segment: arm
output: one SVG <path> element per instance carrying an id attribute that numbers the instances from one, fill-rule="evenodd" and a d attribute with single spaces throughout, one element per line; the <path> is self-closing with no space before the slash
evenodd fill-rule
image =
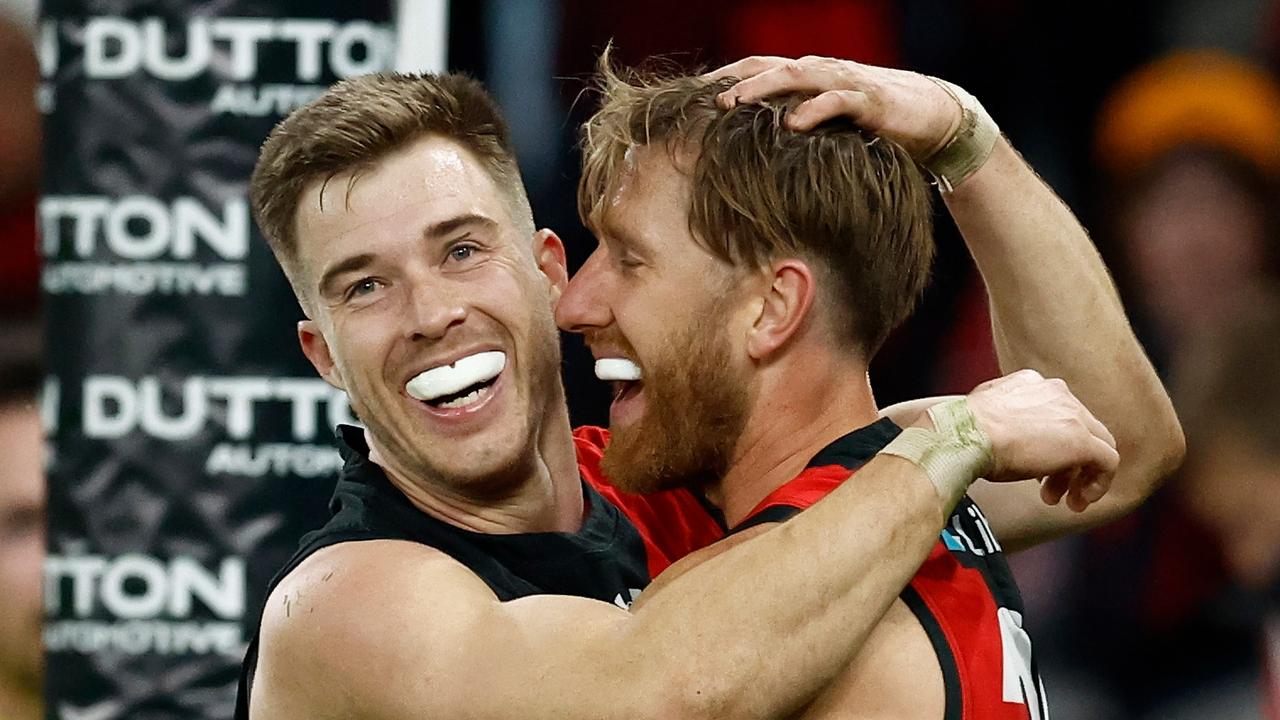
<path id="1" fill-rule="evenodd" d="M 1114 433 L 1122 461 L 1107 493 L 1082 513 L 1035 501 L 1040 489 L 1034 481 L 998 486 L 980 482 L 970 490 L 1002 539 L 1013 549 L 1111 521 L 1129 512 L 1146 499 L 1183 458 L 1184 438 L 1170 401 L 1130 327 L 1112 281 L 1090 239 L 1071 212 L 1004 139 L 1000 139 L 985 165 L 944 199 L 976 261 L 989 291 L 995 340 L 1002 368 L 1028 367 L 1066 379 L 1073 391 Z M 1051 501 L 1062 489 L 1045 486 Z"/>
<path id="2" fill-rule="evenodd" d="M 932 484 L 914 464 L 888 455 L 873 461 L 859 476 L 858 488 L 812 508 L 798 521 L 737 546 L 675 579 L 633 615 L 607 603 L 565 596 L 535 596 L 502 603 L 468 570 L 437 551 L 404 542 L 382 541 L 343 544 L 317 554 L 286 579 L 267 602 L 252 713 L 254 720 L 341 718 L 746 718 L 786 716 L 815 695 L 854 655 L 877 620 L 923 560 L 942 526 L 942 504 Z"/>
<path id="3" fill-rule="evenodd" d="M 944 197 L 989 289 L 997 349 L 1003 371 L 1026 367 L 1066 380 L 1080 399 L 1115 433 L 1122 460 L 1108 490 L 1106 479 L 1081 483 L 1069 476 L 1054 477 L 1042 487 L 1033 482 L 993 486 L 979 482 L 971 491 L 1006 547 L 1018 548 L 1115 519 L 1139 505 L 1180 462 L 1185 444 L 1171 403 L 1132 332 L 1109 275 L 1089 237 L 1068 209 L 1002 137 L 983 166 Z M 835 116 L 847 116 L 865 128 L 899 143 L 916 158 L 927 158 L 944 145 L 960 123 L 960 106 L 938 84 L 919 74 L 824 58 L 750 58 L 717 70 L 711 77 L 745 77 L 720 98 L 726 106 L 784 92 L 811 92 L 816 97 L 798 106 L 787 119 L 791 128 L 803 131 Z M 1073 512 L 1056 504 L 1065 495 Z"/>
<path id="4" fill-rule="evenodd" d="M 767 718 L 791 715 L 820 692 L 856 655 L 878 621 L 925 558 L 952 507 L 979 471 L 999 480 L 1079 468 L 1110 473 L 1118 461 L 1108 433 L 1061 384 L 1027 371 L 983 385 L 967 399 L 971 416 L 962 433 L 939 439 L 932 449 L 944 453 L 977 430 L 991 452 L 989 464 L 945 463 L 928 474 L 913 462 L 881 453 L 848 482 L 784 526 L 751 537 L 677 576 L 630 614 L 603 602 L 545 594 L 502 603 L 470 571 L 433 549 L 396 541 L 349 542 L 319 552 L 283 581 L 269 599 L 262 622 L 260 656 L 251 709 L 255 720 L 361 718 Z"/>

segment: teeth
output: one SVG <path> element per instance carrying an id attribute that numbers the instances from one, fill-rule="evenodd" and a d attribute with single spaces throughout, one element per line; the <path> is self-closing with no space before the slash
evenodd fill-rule
<path id="1" fill-rule="evenodd" d="M 466 395 L 447 402 L 441 403 L 436 406 L 440 408 L 453 409 L 464 407 L 477 401 L 491 390 L 488 386 L 483 388 L 479 388 Z"/>
<path id="2" fill-rule="evenodd" d="M 417 400 L 427 401 L 458 392 L 470 386 L 489 381 L 498 376 L 505 367 L 506 355 L 501 350 L 478 353 L 458 359 L 452 364 L 429 369 L 412 378 L 406 385 L 406 393 Z M 452 407 L 456 403 L 469 404 L 463 401 L 477 393 L 472 393 L 467 396 L 452 401 L 446 405 Z"/>
<path id="3" fill-rule="evenodd" d="M 641 379 L 642 375 L 640 367 L 633 362 L 624 358 L 602 358 L 595 361 L 595 373 L 598 379 L 606 381 L 636 381 Z"/>

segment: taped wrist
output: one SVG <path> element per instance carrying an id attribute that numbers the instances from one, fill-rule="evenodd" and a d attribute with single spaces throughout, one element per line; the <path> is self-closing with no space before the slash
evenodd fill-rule
<path id="1" fill-rule="evenodd" d="M 995 464 L 990 440 L 978 425 L 964 398 L 933 405 L 928 412 L 934 424 L 934 431 L 916 427 L 906 429 L 879 453 L 903 458 L 922 468 L 932 482 L 948 514 L 975 480 L 990 471 Z"/>
<path id="2" fill-rule="evenodd" d="M 943 191 L 950 192 L 983 165 L 991 153 L 1000 132 L 995 122 L 975 97 L 956 85 L 932 76 L 927 77 L 944 89 L 962 108 L 962 118 L 958 129 L 940 149 L 921 161 L 921 165 L 930 173 Z"/>

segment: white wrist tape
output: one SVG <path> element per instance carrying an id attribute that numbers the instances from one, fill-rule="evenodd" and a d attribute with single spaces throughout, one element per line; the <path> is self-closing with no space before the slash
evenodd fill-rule
<path id="1" fill-rule="evenodd" d="M 991 153 L 1000 132 L 995 122 L 975 97 L 956 85 L 932 76 L 928 76 L 956 100 L 962 110 L 961 122 L 955 133 L 942 147 L 920 163 L 934 178 L 943 191 L 950 192 L 985 163 Z"/>
<path id="2" fill-rule="evenodd" d="M 975 480 L 990 471 L 994 465 L 991 441 L 979 427 L 964 398 L 933 405 L 928 412 L 935 426 L 935 430 L 914 427 L 906 429 L 879 453 L 901 457 L 921 467 L 932 482 L 948 514 Z"/>

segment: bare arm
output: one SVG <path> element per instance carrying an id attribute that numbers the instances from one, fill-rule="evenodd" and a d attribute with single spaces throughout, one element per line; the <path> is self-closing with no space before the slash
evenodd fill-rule
<path id="1" fill-rule="evenodd" d="M 348 543 L 318 553 L 285 581 L 270 598 L 263 622 L 262 647 L 251 712 L 255 720 L 302 718 L 756 718 L 786 716 L 803 705 L 850 661 L 874 625 L 923 560 L 942 525 L 942 506 L 932 484 L 914 464 L 887 455 L 868 464 L 855 487 L 815 506 L 794 523 L 752 539 L 680 575 L 633 615 L 606 603 L 564 596 L 535 596 L 502 603 L 467 569 L 432 549 L 396 541 Z"/>
<path id="2" fill-rule="evenodd" d="M 396 541 L 349 542 L 317 553 L 276 588 L 264 612 L 260 658 L 251 711 L 256 720 L 335 718 L 768 718 L 791 715 L 819 693 L 856 655 L 878 621 L 925 558 L 950 510 L 978 469 L 953 462 L 934 470 L 942 475 L 938 485 L 915 463 L 882 453 L 856 476 L 787 524 L 745 540 L 701 564 L 684 570 L 630 614 L 601 601 L 546 595 L 502 603 L 470 571 L 433 549 Z M 983 385 L 967 398 L 972 419 L 991 441 L 990 478 L 1009 479 L 1085 466 L 1109 473 L 1118 461 L 1108 433 L 1061 384 L 1028 371 Z M 954 437 L 933 448 L 943 453 Z"/>
<path id="3" fill-rule="evenodd" d="M 1088 235 L 1070 210 L 1002 138 L 983 167 L 944 198 L 974 257 L 989 290 L 995 340 L 1002 369 L 1028 367 L 1065 379 L 1079 398 L 1114 432 L 1122 462 L 1105 496 L 1098 497 L 1105 488 L 1085 492 L 1098 501 L 1082 512 L 1035 502 L 1040 489 L 1034 482 L 1000 485 L 978 483 L 970 490 L 1001 538 L 1011 548 L 1023 547 L 1118 518 L 1139 505 L 1180 462 L 1185 448 L 1181 429 L 1166 393 L 1130 327 L 1112 281 Z M 1054 501 L 1063 488 L 1045 487 L 1045 494 Z"/>
<path id="4" fill-rule="evenodd" d="M 1029 367 L 1049 376 L 1063 378 L 1077 395 L 1115 434 L 1122 462 L 1114 478 L 1055 477 L 1042 488 L 1033 481 L 996 486 L 979 482 L 971 491 L 1006 547 L 1015 549 L 1106 522 L 1127 513 L 1143 501 L 1180 462 L 1184 447 L 1181 430 L 1167 395 L 1132 332 L 1109 275 L 1089 237 L 1068 208 L 1002 138 L 983 166 L 944 198 L 975 259 L 990 292 L 996 344 L 1003 372 Z M 846 116 L 866 128 L 897 142 L 917 158 L 929 157 L 960 124 L 960 108 L 952 97 L 932 80 L 914 73 L 826 58 L 789 59 L 761 57 L 739 61 L 711 74 L 746 78 L 722 95 L 721 103 L 749 102 L 781 92 L 813 92 L 815 97 L 795 108 L 787 122 L 801 132 L 835 116 Z M 1070 509 L 1056 506 L 1065 493 Z"/>

